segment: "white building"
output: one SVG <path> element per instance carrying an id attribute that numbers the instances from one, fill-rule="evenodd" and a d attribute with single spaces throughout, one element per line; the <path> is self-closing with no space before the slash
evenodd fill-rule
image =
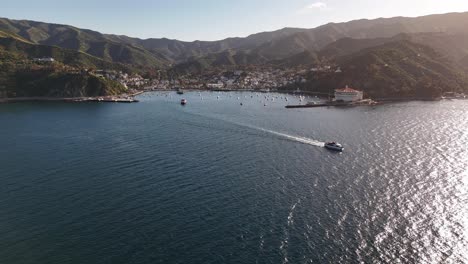
<path id="1" fill-rule="evenodd" d="M 34 58 L 33 61 L 38 62 L 43 62 L 50 63 L 55 61 L 55 59 L 50 57 L 45 57 L 43 58 Z"/>
<path id="2" fill-rule="evenodd" d="M 222 83 L 210 83 L 206 85 L 208 86 L 206 87 L 214 89 L 219 89 L 224 88 L 224 84 Z"/>
<path id="3" fill-rule="evenodd" d="M 363 92 L 351 88 L 347 86 L 344 88 L 335 90 L 335 100 L 338 101 L 351 102 L 355 101 L 359 101 L 363 99 Z"/>

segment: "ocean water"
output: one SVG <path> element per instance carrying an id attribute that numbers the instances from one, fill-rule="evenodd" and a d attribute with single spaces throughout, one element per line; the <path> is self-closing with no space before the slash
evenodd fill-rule
<path id="1" fill-rule="evenodd" d="M 288 103 L 282 94 L 192 92 L 181 95 L 154 92 L 141 95 L 137 104 L 90 103 L 75 104 L 55 103 L 28 103 L 0 105 L 0 263 L 329 263 L 468 263 L 468 101 L 414 102 L 390 104 L 376 107 L 285 109 L 284 105 L 298 102 L 298 98 L 288 94 Z M 323 143 L 330 140 L 344 144 L 345 150 L 342 154 L 323 149 Z M 179 104 L 181 97 L 188 100 L 186 107 Z"/>

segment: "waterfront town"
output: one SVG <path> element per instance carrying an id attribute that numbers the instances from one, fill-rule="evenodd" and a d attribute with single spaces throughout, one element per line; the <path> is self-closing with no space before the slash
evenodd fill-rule
<path id="1" fill-rule="evenodd" d="M 316 65 L 309 68 L 304 66 L 292 67 L 288 68 L 268 66 L 240 66 L 235 69 L 223 69 L 223 68 L 207 70 L 202 73 L 197 73 L 175 74 L 161 70 L 151 76 L 145 78 L 139 74 L 130 74 L 122 71 L 103 69 L 81 69 L 100 77 L 119 82 L 128 89 L 143 90 L 195 89 L 212 90 L 268 90 L 272 91 L 280 88 L 289 87 L 294 88 L 295 85 L 307 83 L 309 77 L 314 74 L 325 73 L 325 72 L 339 74 L 343 71 L 339 66 L 325 65 Z M 40 58 L 32 58 L 33 63 L 45 65 L 53 65 L 56 60 L 51 57 L 42 57 Z M 74 72 L 78 69 L 62 65 L 63 70 Z"/>
<path id="2" fill-rule="evenodd" d="M 146 91 L 185 90 L 237 91 L 235 90 L 248 91 L 267 92 L 280 90 L 299 91 L 299 87 L 307 83 L 309 78 L 315 74 L 327 73 L 330 74 L 341 74 L 341 68 L 327 65 L 308 68 L 302 67 L 286 68 L 259 66 L 247 66 L 229 70 L 227 69 L 217 69 L 207 70 L 202 73 L 194 74 L 176 75 L 166 71 L 156 71 L 156 74 L 139 74 L 135 73 L 131 74 L 123 71 L 99 69 L 80 69 L 56 63 L 54 58 L 43 57 L 45 58 L 34 58 L 32 61 L 40 67 L 60 68 L 61 71 L 76 74 L 82 73 L 91 74 L 97 77 L 118 82 L 127 88 L 127 93 L 117 96 L 82 97 L 76 98 L 37 98 L 33 97 L 17 98 L 10 98 L 9 101 L 36 100 L 42 100 L 46 99 L 52 101 L 58 100 L 67 101 L 82 101 L 137 102 L 134 96 Z M 337 99 L 344 101 L 355 101 L 362 100 L 363 96 L 362 92 L 346 87 L 340 95 L 335 95 Z"/>
<path id="3" fill-rule="evenodd" d="M 226 71 L 221 70 L 217 71 L 208 71 L 202 74 L 189 74 L 173 78 L 169 77 L 165 78 L 144 78 L 140 75 L 136 74 L 130 75 L 122 72 L 103 70 L 96 70 L 96 75 L 113 80 L 118 81 L 129 88 L 136 89 L 155 90 L 178 89 L 193 89 L 216 90 L 275 90 L 282 87 L 286 87 L 307 82 L 307 77 L 313 71 L 318 71 L 331 70 L 331 68 L 294 69 L 279 69 L 266 67 L 264 68 L 254 68 L 239 70 Z"/>
<path id="4" fill-rule="evenodd" d="M 336 65 L 316 65 L 308 67 L 293 67 L 289 68 L 260 66 L 240 66 L 234 69 L 226 69 L 222 68 L 207 70 L 201 73 L 174 74 L 169 71 L 157 70 L 149 74 L 128 73 L 123 71 L 103 69 L 80 69 L 56 63 L 54 58 L 45 57 L 43 58 L 33 58 L 33 63 L 48 67 L 59 67 L 63 71 L 74 73 L 85 72 L 101 78 L 118 82 L 127 88 L 127 92 L 119 96 L 86 97 L 74 98 L 51 98 L 47 100 L 88 101 L 133 102 L 137 102 L 134 96 L 147 91 L 182 90 L 241 91 L 271 92 L 276 91 L 288 91 L 301 92 L 299 87 L 304 87 L 314 76 L 322 74 L 333 75 L 342 74 L 342 69 Z M 374 104 L 377 103 L 369 98 L 365 99 L 364 94 L 359 87 L 353 88 L 347 86 L 345 87 L 336 87 L 324 95 L 318 92 L 314 94 L 329 97 L 326 105 L 349 104 Z M 445 92 L 440 99 L 462 99 L 467 97 L 463 93 Z M 8 100 L 19 101 L 32 99 L 28 98 L 13 98 Z M 306 104 L 298 107 L 312 107 Z M 32 98 L 42 100 L 44 98 Z M 320 105 L 312 105 L 315 107 Z"/>

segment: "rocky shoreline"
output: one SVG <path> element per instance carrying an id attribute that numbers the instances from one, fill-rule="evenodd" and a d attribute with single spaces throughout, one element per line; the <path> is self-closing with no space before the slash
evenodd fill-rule
<path id="1" fill-rule="evenodd" d="M 27 97 L 5 98 L 0 98 L 0 103 L 8 103 L 31 102 L 102 102 L 125 103 L 134 103 L 140 101 L 134 98 L 135 94 L 130 96 L 112 96 L 90 97 L 73 97 L 69 98 L 65 97 Z"/>

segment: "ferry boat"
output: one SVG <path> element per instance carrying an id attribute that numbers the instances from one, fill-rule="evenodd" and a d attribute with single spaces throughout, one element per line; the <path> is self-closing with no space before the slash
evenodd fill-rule
<path id="1" fill-rule="evenodd" d="M 181 105 L 186 105 L 187 104 L 187 100 L 185 99 L 181 99 Z"/>
<path id="2" fill-rule="evenodd" d="M 325 143 L 324 147 L 330 150 L 342 152 L 344 149 L 344 147 L 340 144 L 336 142 L 328 142 L 326 143 Z"/>

